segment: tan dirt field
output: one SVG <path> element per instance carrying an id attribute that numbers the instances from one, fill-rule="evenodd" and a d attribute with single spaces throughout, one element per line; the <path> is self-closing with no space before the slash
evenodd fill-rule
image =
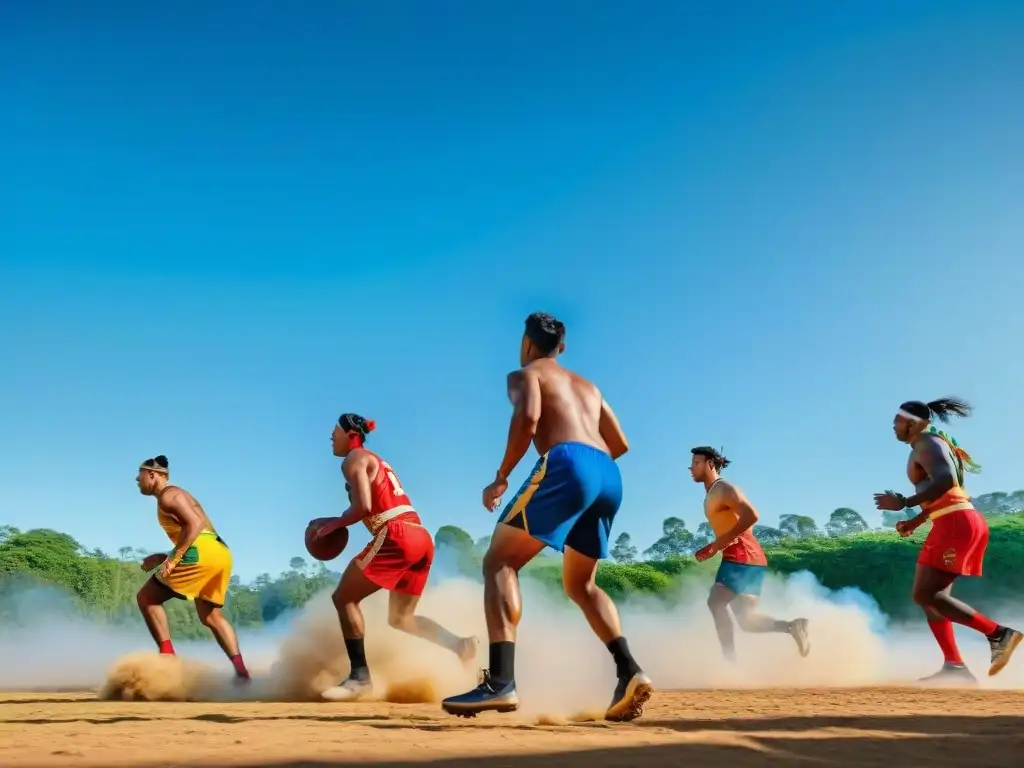
<path id="1" fill-rule="evenodd" d="M 857 688 L 851 689 L 717 690 L 655 692 L 643 719 L 629 725 L 594 722 L 543 724 L 514 715 L 487 714 L 470 721 L 446 716 L 437 705 L 239 703 L 235 704 L 98 702 L 92 694 L 0 693 L 0 767 L 9 768 L 72 766 L 78 768 L 172 766 L 286 766 L 290 768 L 371 764 L 379 766 L 451 766 L 455 768 L 587 768 L 679 766 L 777 767 L 782 766 L 1024 766 L 1024 692 Z"/>

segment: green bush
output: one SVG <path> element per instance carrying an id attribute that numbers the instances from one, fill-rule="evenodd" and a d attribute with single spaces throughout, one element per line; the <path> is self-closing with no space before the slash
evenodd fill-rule
<path id="1" fill-rule="evenodd" d="M 85 550 L 70 535 L 45 529 L 22 532 L 0 525 L 0 626 L 17 622 L 16 601 L 5 599 L 29 586 L 53 586 L 69 594 L 69 609 L 112 623 L 142 624 L 135 604 L 135 593 L 147 577 L 138 567 L 139 554 L 126 547 L 120 558 Z M 874 598 L 885 613 L 894 618 L 918 616 L 919 611 L 909 598 L 916 561 L 926 528 L 905 540 L 892 531 L 783 539 L 778 545 L 766 548 L 771 570 L 784 575 L 808 570 L 828 589 L 857 588 Z M 302 558 L 293 558 L 290 569 L 273 578 L 263 573 L 248 585 L 233 579 L 225 611 L 238 628 L 257 626 L 304 604 L 317 592 L 335 584 L 339 576 L 320 563 L 309 567 Z M 1024 513 L 998 515 L 989 519 L 991 534 L 983 578 L 961 580 L 956 587 L 957 594 L 983 611 L 1008 599 L 1016 600 L 1024 589 Z M 689 589 L 708 590 L 719 558 L 698 564 L 693 558 L 673 556 L 663 560 L 625 564 L 601 563 L 596 582 L 613 597 L 656 596 L 670 603 Z M 549 554 L 535 559 L 520 574 L 554 595 L 563 593 L 560 558 Z M 206 635 L 191 606 L 180 600 L 166 604 L 175 637 L 193 637 Z M 447 538 L 458 543 L 455 561 L 462 574 L 479 581 L 481 576 L 482 551 L 470 547 L 457 530 L 447 532 Z"/>

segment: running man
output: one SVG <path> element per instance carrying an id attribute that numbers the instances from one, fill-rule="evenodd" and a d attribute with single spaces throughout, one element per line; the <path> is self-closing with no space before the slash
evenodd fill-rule
<path id="1" fill-rule="evenodd" d="M 807 619 L 800 618 L 790 621 L 777 620 L 758 611 L 758 604 L 767 571 L 767 558 L 752 530 L 758 520 L 758 513 L 742 491 L 734 484 L 720 477 L 720 472 L 731 463 L 724 455 L 709 446 L 692 448 L 690 472 L 694 482 L 703 483 L 706 490 L 704 513 L 716 537 L 714 541 L 695 553 L 697 561 L 705 561 L 721 551 L 722 559 L 708 601 L 723 654 L 730 663 L 736 660 L 733 626 L 729 611 L 730 605 L 741 629 L 749 633 L 786 633 L 794 638 L 801 656 L 806 657 L 810 650 Z"/>
<path id="2" fill-rule="evenodd" d="M 160 566 L 137 593 L 137 602 L 148 629 L 162 654 L 174 654 L 164 603 L 173 598 L 192 600 L 201 623 L 210 629 L 220 646 L 233 664 L 237 679 L 248 681 L 250 677 L 240 653 L 235 631 L 222 612 L 232 572 L 233 560 L 230 550 L 217 533 L 200 503 L 186 490 L 169 484 L 169 460 L 161 455 L 142 462 L 137 477 L 137 484 L 142 495 L 155 497 L 157 501 L 157 520 L 175 548 L 169 554 L 159 553 L 151 554 L 144 559 L 141 567 L 146 573 Z"/>
<path id="3" fill-rule="evenodd" d="M 630 653 L 614 603 L 594 582 L 599 560 L 608 556 L 608 540 L 622 497 L 621 475 L 615 461 L 629 449 L 616 417 L 594 384 L 560 366 L 555 358 L 564 350 L 564 325 L 547 313 L 535 313 L 527 317 L 520 350 L 520 369 L 508 375 L 508 394 L 514 408 L 505 452 L 492 483 L 483 490 L 483 505 L 494 512 L 508 486 L 508 478 L 533 442 L 540 456 L 526 481 L 501 515 L 483 562 L 485 612 L 490 642 L 489 666 L 476 689 L 444 700 L 441 706 L 450 714 L 470 717 L 487 710 L 510 712 L 518 708 L 514 669 L 516 628 L 522 611 L 518 572 L 547 546 L 563 553 L 563 583 L 566 594 L 580 607 L 592 629 L 611 653 L 619 679 L 605 718 L 622 722 L 638 718 L 654 687 Z"/>
<path id="4" fill-rule="evenodd" d="M 341 416 L 331 436 L 334 455 L 343 459 L 341 467 L 351 505 L 341 516 L 318 530 L 319 537 L 362 521 L 373 538 L 347 567 L 332 598 L 337 610 L 350 663 L 350 673 L 343 682 L 322 692 L 322 698 L 333 701 L 352 701 L 372 695 L 372 683 L 364 648 L 365 624 L 359 603 L 381 589 L 389 591 L 389 626 L 455 652 L 465 664 L 475 658 L 479 640 L 475 637 L 459 638 L 427 617 L 416 615 L 415 611 L 427 582 L 434 556 L 434 542 L 411 503 L 392 467 L 381 458 L 364 447 L 367 434 L 375 429 L 375 422 L 347 412 Z"/>
<path id="5" fill-rule="evenodd" d="M 897 440 L 912 446 L 906 473 L 917 492 L 909 498 L 892 491 L 874 494 L 878 510 L 897 511 L 920 506 L 921 512 L 913 518 L 899 522 L 895 529 L 905 538 L 930 519 L 933 523 L 918 557 L 912 599 L 925 610 L 929 626 L 944 656 L 944 665 L 936 674 L 923 678 L 920 682 L 973 684 L 976 680 L 964 663 L 956 643 L 952 622 L 969 627 L 985 635 L 989 642 L 991 657 L 989 676 L 995 675 L 1004 668 L 1024 637 L 1021 632 L 998 624 L 953 597 L 950 590 L 959 576 L 981 576 L 989 537 L 987 522 L 973 506 L 964 488 L 964 471 L 976 473 L 981 469 L 953 438 L 933 425 L 933 418 L 946 423 L 951 416 L 966 417 L 973 411 L 969 404 L 957 398 L 943 398 L 932 402 L 908 401 L 900 406 L 892 424 Z"/>

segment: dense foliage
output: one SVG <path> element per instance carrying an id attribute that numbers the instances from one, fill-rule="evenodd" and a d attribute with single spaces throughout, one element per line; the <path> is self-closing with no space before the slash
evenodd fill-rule
<path id="1" fill-rule="evenodd" d="M 872 530 L 854 509 L 836 509 L 822 529 L 808 516 L 784 515 L 777 527 L 758 526 L 756 530 L 767 551 L 771 569 L 785 574 L 808 570 L 827 588 L 857 587 L 874 598 L 886 613 L 897 618 L 915 611 L 908 598 L 917 554 L 927 526 L 909 539 L 901 539 L 891 530 Z M 22 603 L 5 598 L 28 587 L 43 585 L 60 588 L 71 596 L 72 606 L 82 614 L 110 623 L 140 623 L 134 596 L 146 577 L 138 565 L 145 552 L 125 547 L 115 556 L 84 548 L 68 534 L 42 528 L 23 532 L 9 526 L 0 526 L 0 627 L 18 623 Z M 691 532 L 679 517 L 665 519 L 661 536 L 640 554 L 628 533 L 620 533 L 612 550 L 613 562 L 602 564 L 597 581 L 615 597 L 643 592 L 669 602 L 677 598 L 691 580 L 706 590 L 718 559 L 698 565 L 691 554 L 712 539 L 706 522 Z M 989 517 L 991 536 L 984 579 L 966 579 L 956 587 L 960 596 L 981 606 L 1021 592 L 1024 583 L 1024 492 L 985 494 L 974 499 L 976 507 Z M 338 576 L 322 563 L 311 565 L 297 556 L 277 578 L 263 573 L 247 585 L 234 577 L 225 611 L 238 628 L 259 626 L 303 605 L 312 595 L 336 583 Z M 471 578 L 479 578 L 481 561 L 489 536 L 475 542 L 469 534 L 455 526 L 443 526 L 435 534 L 439 552 L 446 565 Z M 167 605 L 175 637 L 190 637 L 204 634 L 189 604 L 173 600 Z M 560 590 L 561 579 L 557 555 L 539 557 L 525 569 L 523 575 Z M 902 515 L 883 515 L 882 524 L 890 529 Z"/>

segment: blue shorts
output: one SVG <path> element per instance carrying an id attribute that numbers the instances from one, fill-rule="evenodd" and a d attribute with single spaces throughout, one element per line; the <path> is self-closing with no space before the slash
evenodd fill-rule
<path id="1" fill-rule="evenodd" d="M 720 565 L 714 582 L 739 595 L 745 595 L 760 596 L 767 571 L 767 566 L 746 564 L 723 560 Z"/>
<path id="2" fill-rule="evenodd" d="M 600 559 L 608 557 L 609 540 L 613 522 L 622 500 L 622 482 L 618 467 L 610 455 L 595 447 L 577 442 L 567 442 L 556 445 L 539 459 L 525 482 L 503 511 L 499 523 L 522 529 L 535 539 L 560 552 L 567 546 L 587 557 Z"/>

